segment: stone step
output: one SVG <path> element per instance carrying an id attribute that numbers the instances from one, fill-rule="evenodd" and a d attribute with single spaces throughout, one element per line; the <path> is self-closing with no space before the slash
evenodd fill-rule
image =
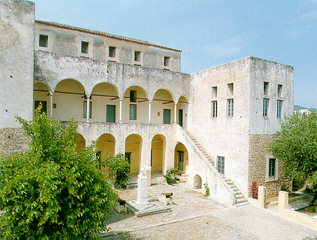
<path id="1" fill-rule="evenodd" d="M 238 207 L 240 207 L 245 206 L 250 204 L 246 201 L 244 202 L 237 203 L 233 206 Z"/>

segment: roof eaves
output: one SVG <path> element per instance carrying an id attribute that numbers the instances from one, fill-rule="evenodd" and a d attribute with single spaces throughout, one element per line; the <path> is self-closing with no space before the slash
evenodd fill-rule
<path id="1" fill-rule="evenodd" d="M 156 47 L 168 50 L 179 52 L 181 52 L 181 50 L 171 48 L 157 44 L 146 41 L 141 40 L 127 37 L 122 36 L 108 33 L 98 31 L 76 27 L 68 25 L 58 23 L 54 22 L 43 21 L 41 20 L 36 20 L 36 24 L 37 23 L 54 26 L 60 28 L 68 29 L 83 32 L 97 35 L 104 36 L 116 39 L 121 40 L 132 42 L 145 45 Z"/>

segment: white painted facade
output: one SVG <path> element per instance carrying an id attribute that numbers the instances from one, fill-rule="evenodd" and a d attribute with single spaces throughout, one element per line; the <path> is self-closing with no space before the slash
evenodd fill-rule
<path id="1" fill-rule="evenodd" d="M 155 166 L 155 171 L 163 172 L 174 167 L 181 167 L 188 176 L 188 184 L 192 186 L 196 175 L 200 176 L 203 184 L 207 183 L 211 193 L 211 197 L 228 205 L 236 203 L 235 194 L 224 178 L 230 178 L 246 197 L 249 189 L 250 134 L 274 134 L 280 127 L 281 118 L 277 118 L 277 101 L 283 101 L 281 112 L 283 116 L 293 113 L 293 67 L 252 57 L 247 57 L 193 74 L 181 74 L 181 51 L 174 49 L 143 41 L 60 24 L 40 21 L 34 22 L 34 6 L 28 2 L 12 0 L 8 4 L 0 0 L 1 11 L 11 8 L 18 10 L 14 18 L 19 19 L 22 12 L 16 4 L 25 4 L 31 13 L 22 27 L 10 22 L 6 24 L 15 30 L 25 29 L 26 34 L 21 37 L 26 46 L 20 47 L 25 51 L 5 50 L 0 62 L 2 68 L 7 70 L 0 72 L 2 84 L 11 86 L 12 91 L 2 88 L 1 108 L 12 105 L 12 111 L 26 119 L 30 119 L 35 105 L 40 101 L 45 102 L 47 115 L 65 122 L 72 118 L 78 123 L 78 130 L 86 147 L 95 141 L 102 155 L 109 153 L 129 153 L 131 158 L 131 172 L 136 173 L 142 168 Z M 13 116 L 4 114 L 0 116 L 2 128 L 17 127 Z M 12 69 L 12 64 L 2 60 L 12 56 L 14 51 L 13 63 L 24 63 L 27 70 Z M 12 71 L 26 76 L 18 79 L 13 83 L 6 76 L 6 71 Z M 217 156 L 224 158 L 223 174 L 217 171 Z M 263 98 L 269 98 L 268 116 L 263 117 Z M 217 116 L 212 116 L 212 104 L 217 101 Z M 269 83 L 269 91 L 265 96 L 263 90 L 264 81 Z M 231 106 L 231 116 L 228 116 L 228 99 L 233 99 Z M 3 24 L 7 19 L 0 13 L 0 23 Z M 108 55 L 115 46 L 115 56 Z M 10 99 L 9 95 L 14 95 L 15 99 Z M 217 88 L 217 94 L 213 91 Z"/>

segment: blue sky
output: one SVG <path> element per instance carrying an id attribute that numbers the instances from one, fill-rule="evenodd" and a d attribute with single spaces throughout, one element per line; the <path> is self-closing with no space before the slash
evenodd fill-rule
<path id="1" fill-rule="evenodd" d="M 317 0 L 187 0 L 57 0 L 51 1 L 33 0 L 36 4 L 36 19 L 57 22 L 145 40 L 182 50 L 182 72 L 191 73 L 246 56 L 254 56 L 294 66 L 295 92 L 295 103 L 308 107 L 317 107 Z"/>

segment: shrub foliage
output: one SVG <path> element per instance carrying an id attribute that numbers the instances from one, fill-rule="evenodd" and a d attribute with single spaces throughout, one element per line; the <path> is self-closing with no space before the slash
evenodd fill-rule
<path id="1" fill-rule="evenodd" d="M 315 192 L 315 196 L 311 204 L 315 202 L 317 198 L 317 113 L 313 113 L 309 115 L 295 115 L 289 118 L 282 124 L 282 128 L 277 134 L 278 139 L 272 143 L 271 147 L 273 153 L 279 160 L 283 161 L 285 169 L 285 174 L 297 180 L 306 181 L 309 187 Z"/>
<path id="2" fill-rule="evenodd" d="M 107 156 L 106 159 L 105 164 L 110 170 L 111 174 L 114 178 L 114 183 L 116 188 L 126 188 L 128 181 L 128 175 L 130 168 L 128 161 L 126 161 L 123 154 L 118 154 L 114 156 Z"/>
<path id="3" fill-rule="evenodd" d="M 99 170 L 94 151 L 92 147 L 77 151 L 75 141 L 77 125 L 72 121 L 66 128 L 57 121 L 49 119 L 46 114 L 37 110 L 33 120 L 29 122 L 19 118 L 18 119 L 26 133 L 31 139 L 30 150 L 23 154 L 2 157 L 0 163 L 0 202 L 3 212 L 0 216 L 0 226 L 2 230 L 2 234 L 5 239 L 92 239 L 97 238 L 98 232 L 105 229 L 104 220 L 108 215 L 109 209 L 113 205 L 117 198 L 108 181 Z"/>

